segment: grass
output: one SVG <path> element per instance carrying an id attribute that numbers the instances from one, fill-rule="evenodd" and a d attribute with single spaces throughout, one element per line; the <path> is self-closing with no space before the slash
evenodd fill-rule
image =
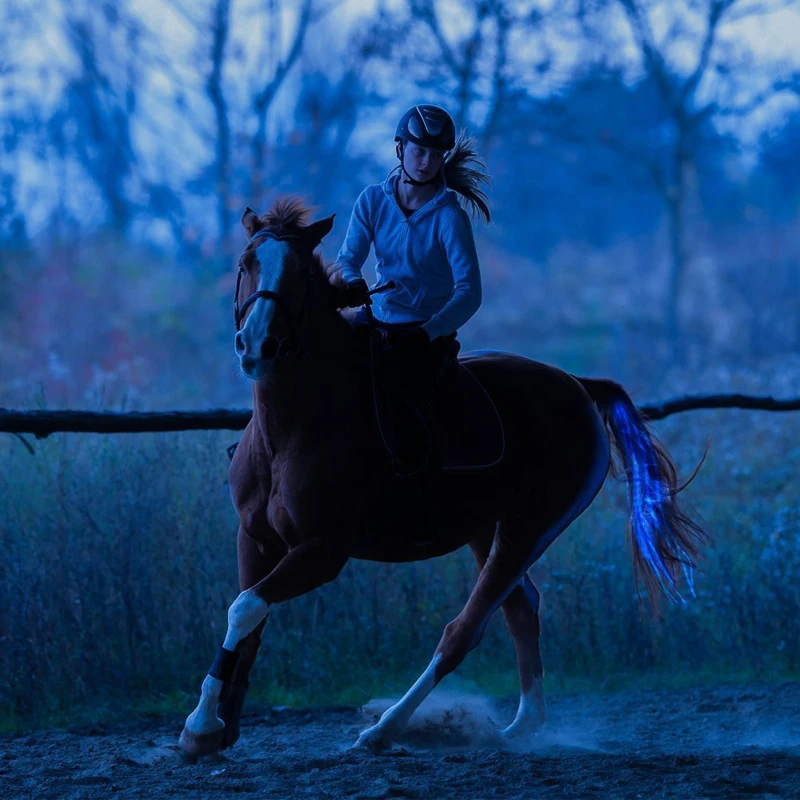
<path id="1" fill-rule="evenodd" d="M 56 435 L 37 443 L 34 458 L 12 437 L 0 437 L 0 553 L 0 732 L 189 712 L 224 631 L 227 605 L 236 597 L 235 517 L 228 495 L 226 446 L 237 437 L 225 432 L 113 435 Z M 685 606 L 667 607 L 660 621 L 640 613 L 625 537 L 627 503 L 624 484 L 608 482 L 590 509 L 554 544 L 530 572 L 542 594 L 542 650 L 550 693 L 612 691 L 624 688 L 674 688 L 723 682 L 795 680 L 800 659 L 800 634 L 792 623 L 800 611 L 800 515 L 796 503 L 800 479 L 800 415 L 724 410 L 678 415 L 651 426 L 670 450 L 684 479 L 693 471 L 710 434 L 713 446 L 701 472 L 684 494 L 715 539 L 697 582 L 697 597 Z M 477 574 L 468 552 L 406 566 L 351 562 L 335 582 L 272 611 L 248 698 L 255 706 L 358 704 L 372 697 L 402 694 L 425 668 L 444 627 L 462 608 Z M 496 615 L 479 647 L 445 683 L 446 688 L 467 687 L 494 696 L 512 696 L 518 692 L 515 656 L 500 615 Z M 702 373 L 669 376 L 670 394 L 727 390 L 763 394 L 774 391 L 761 375 L 741 370 L 724 376 Z M 800 377 L 783 373 L 779 397 L 800 393 Z"/>

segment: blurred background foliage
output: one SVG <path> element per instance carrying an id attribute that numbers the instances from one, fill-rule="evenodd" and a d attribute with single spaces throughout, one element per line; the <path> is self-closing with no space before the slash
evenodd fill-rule
<path id="1" fill-rule="evenodd" d="M 741 391 L 785 397 L 800 394 L 800 60 L 791 44 L 800 36 L 798 6 L 782 0 L 526 0 L 405 0 L 362 2 L 259 0 L 58 2 L 11 0 L 0 7 L 0 405 L 18 408 L 158 409 L 248 406 L 251 387 L 237 374 L 230 319 L 236 262 L 245 240 L 237 222 L 246 204 L 263 213 L 279 195 L 299 194 L 322 215 L 339 215 L 322 253 L 333 260 L 359 190 L 382 179 L 395 164 L 393 135 L 397 117 L 415 101 L 442 104 L 471 132 L 493 178 L 491 226 L 475 225 L 484 281 L 484 306 L 462 332 L 464 346 L 509 349 L 579 374 L 607 376 L 624 383 L 638 403 L 683 393 Z M 235 521 L 227 493 L 224 448 L 236 435 L 195 433 L 158 436 L 53 436 L 31 458 L 12 437 L 4 437 L 0 491 L 0 724 L 44 723 L 114 698 L 155 703 L 173 690 L 191 698 L 222 634 L 225 608 L 235 595 Z M 788 676 L 798 662 L 797 616 L 799 423 L 790 415 L 721 411 L 686 414 L 655 425 L 688 476 L 710 435 L 712 452 L 688 494 L 716 538 L 696 601 L 657 624 L 639 619 L 624 540 L 625 487 L 611 486 L 532 571 L 543 591 L 543 645 L 549 682 L 581 680 L 596 688 L 650 674 L 652 680 Z M 257 682 L 274 702 L 356 701 L 414 678 L 475 579 L 467 553 L 415 566 L 349 565 L 336 583 L 279 609 L 269 623 Z M 513 651 L 499 622 L 459 672 L 484 689 L 513 692 Z"/>

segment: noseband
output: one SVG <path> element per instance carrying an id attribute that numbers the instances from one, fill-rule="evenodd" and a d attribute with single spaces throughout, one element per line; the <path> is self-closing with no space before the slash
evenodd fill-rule
<path id="1" fill-rule="evenodd" d="M 278 356 L 283 357 L 298 349 L 297 332 L 297 325 L 285 300 L 275 292 L 268 290 L 259 290 L 251 294 L 239 307 L 238 298 L 242 275 L 246 270 L 240 266 L 238 274 L 234 299 L 234 320 L 237 333 L 241 328 L 241 320 L 246 310 L 258 299 L 272 299 L 282 313 L 289 329 L 289 336 L 279 341 Z M 277 234 L 267 230 L 262 230 L 253 235 L 250 240 L 251 245 L 257 238 L 268 238 L 278 241 L 282 241 L 291 239 L 300 241 L 301 237 L 290 234 Z M 309 270 L 305 294 L 299 316 L 301 317 L 307 305 L 311 282 L 312 274 Z"/>

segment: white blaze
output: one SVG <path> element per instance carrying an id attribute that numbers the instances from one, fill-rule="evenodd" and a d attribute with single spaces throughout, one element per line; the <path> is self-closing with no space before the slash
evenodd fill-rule
<path id="1" fill-rule="evenodd" d="M 267 238 L 257 249 L 258 258 L 261 265 L 261 274 L 257 291 L 268 291 L 277 292 L 283 272 L 283 261 L 289 249 L 288 243 Z M 254 302 L 242 331 L 246 346 L 246 352 L 253 354 L 259 353 L 273 319 L 276 312 L 276 301 L 269 299 L 259 298 Z"/>

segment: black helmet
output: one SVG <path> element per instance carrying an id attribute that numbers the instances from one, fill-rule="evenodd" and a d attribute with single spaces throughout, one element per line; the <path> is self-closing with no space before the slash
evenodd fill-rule
<path id="1" fill-rule="evenodd" d="M 408 110 L 401 118 L 396 129 L 395 141 L 407 139 L 416 144 L 426 147 L 434 148 L 446 151 L 452 149 L 455 143 L 456 134 L 454 122 L 448 113 L 442 108 L 432 105 L 416 105 Z"/>

